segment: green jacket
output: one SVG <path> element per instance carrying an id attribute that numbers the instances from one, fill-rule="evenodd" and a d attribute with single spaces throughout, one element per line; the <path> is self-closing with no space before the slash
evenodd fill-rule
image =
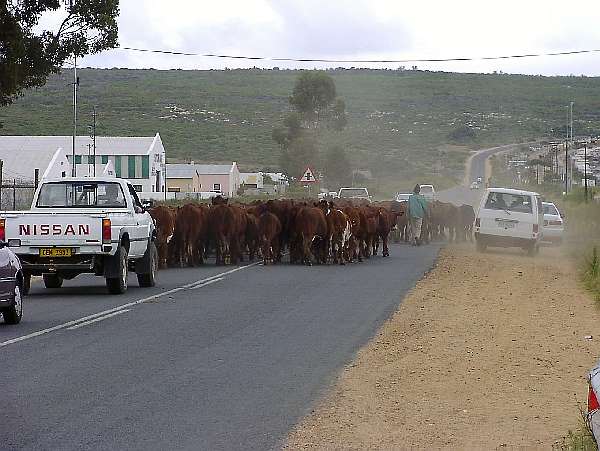
<path id="1" fill-rule="evenodd" d="M 410 218 L 421 218 L 425 217 L 427 206 L 427 202 L 423 195 L 413 193 L 409 198 L 408 203 L 408 210 Z"/>

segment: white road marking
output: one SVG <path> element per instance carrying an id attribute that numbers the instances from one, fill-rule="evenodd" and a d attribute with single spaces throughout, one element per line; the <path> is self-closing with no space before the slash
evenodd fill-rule
<path id="1" fill-rule="evenodd" d="M 193 290 L 201 288 L 211 284 L 214 283 L 224 280 L 223 276 L 219 278 L 210 280 L 197 285 L 195 285 L 189 288 L 191 290 Z"/>
<path id="2" fill-rule="evenodd" d="M 30 339 L 59 330 L 73 326 L 79 323 L 103 316 L 144 303 L 193 287 L 200 284 L 205 283 L 242 270 L 249 269 L 262 263 L 256 262 L 245 266 L 241 266 L 191 283 L 144 298 L 124 304 L 120 306 L 64 323 L 59 325 L 44 329 L 22 336 L 11 339 L 0 343 L 0 348 L 16 343 Z"/>
<path id="3" fill-rule="evenodd" d="M 125 313 L 131 311 L 131 309 L 123 309 L 107 315 L 88 321 L 83 322 L 73 326 L 67 328 L 67 330 L 74 330 L 103 320 Z"/>

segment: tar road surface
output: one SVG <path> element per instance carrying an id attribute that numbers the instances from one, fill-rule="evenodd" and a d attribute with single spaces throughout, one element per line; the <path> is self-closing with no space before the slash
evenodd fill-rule
<path id="1" fill-rule="evenodd" d="M 368 341 L 399 304 L 403 296 L 433 266 L 440 245 L 415 246 L 392 245 L 390 258 L 375 257 L 361 264 L 304 267 L 286 264 L 273 266 L 217 267 L 211 264 L 199 268 L 171 269 L 160 272 L 159 287 L 141 290 L 130 276 L 130 290 L 123 296 L 107 296 L 102 279 L 84 275 L 66 283 L 62 289 L 46 290 L 39 281 L 33 283 L 31 295 L 25 299 L 23 323 L 16 326 L 0 325 L 0 359 L 2 394 L 0 401 L 0 450 L 160 449 L 278 449 L 290 429 L 308 413 L 360 347 Z"/>

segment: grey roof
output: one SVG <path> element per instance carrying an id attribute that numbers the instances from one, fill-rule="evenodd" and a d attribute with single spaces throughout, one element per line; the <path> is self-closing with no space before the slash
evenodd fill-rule
<path id="1" fill-rule="evenodd" d="M 233 163 L 228 165 L 193 164 L 166 164 L 166 178 L 192 178 L 197 173 L 203 175 L 226 175 L 230 173 L 232 169 Z"/>
<path id="2" fill-rule="evenodd" d="M 63 148 L 68 154 L 72 146 L 72 136 L 0 136 L 0 151 L 38 152 L 51 151 L 53 153 L 59 148 Z M 98 136 L 96 139 L 96 151 L 97 155 L 117 155 L 148 154 L 154 141 L 157 136 L 147 137 L 102 137 Z M 87 136 L 77 136 L 75 146 L 75 152 L 79 155 L 87 155 L 88 151 L 88 144 L 92 144 L 92 139 Z M 160 142 L 160 135 L 158 139 Z"/>

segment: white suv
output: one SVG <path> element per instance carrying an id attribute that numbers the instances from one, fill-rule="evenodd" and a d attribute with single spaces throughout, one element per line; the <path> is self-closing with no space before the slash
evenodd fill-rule
<path id="1" fill-rule="evenodd" d="M 542 237 L 543 219 L 543 210 L 541 196 L 534 192 L 501 188 L 488 188 L 482 198 L 476 218 L 475 227 L 475 236 L 478 250 L 483 251 L 488 247 L 521 247 L 531 255 L 535 255 L 539 250 L 540 241 Z"/>

